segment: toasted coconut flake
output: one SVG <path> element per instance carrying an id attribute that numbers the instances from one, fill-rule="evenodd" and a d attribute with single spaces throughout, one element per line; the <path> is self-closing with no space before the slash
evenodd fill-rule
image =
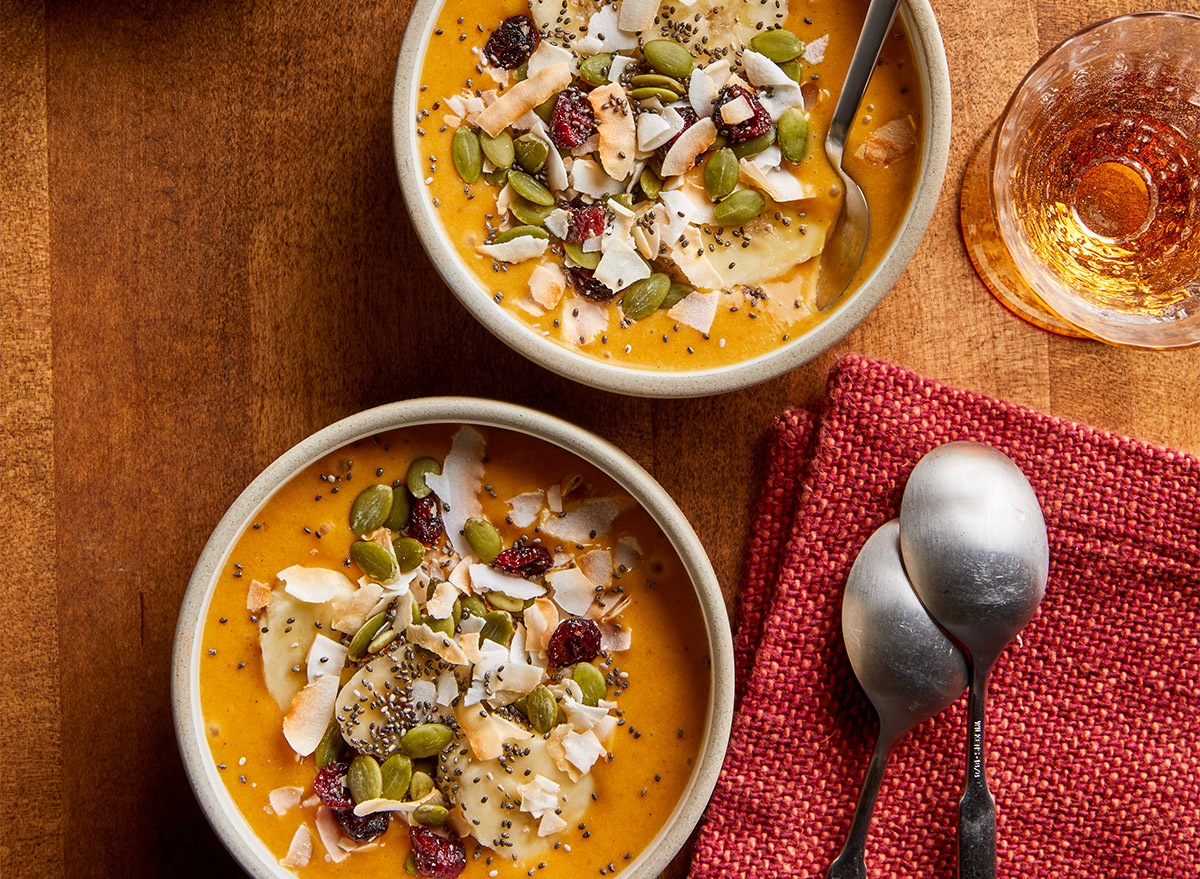
<path id="1" fill-rule="evenodd" d="M 527 64 L 527 76 L 532 77 L 537 75 L 542 71 L 563 63 L 574 65 L 574 55 L 569 50 L 556 45 L 549 40 L 541 40 L 536 49 L 529 58 Z"/>
<path id="2" fill-rule="evenodd" d="M 595 592 L 595 586 L 583 572 L 577 568 L 568 568 L 548 573 L 545 578 L 554 590 L 554 602 L 571 616 L 583 616 L 591 605 Z"/>
<path id="3" fill-rule="evenodd" d="M 714 81 L 705 69 L 697 67 L 693 71 L 689 81 L 688 100 L 699 118 L 709 117 L 719 93 L 719 83 Z"/>
<path id="4" fill-rule="evenodd" d="M 512 264 L 516 264 L 541 257 L 549 245 L 548 239 L 537 238 L 531 235 L 522 235 L 511 240 L 498 244 L 484 244 L 477 247 L 479 253 L 497 261 Z"/>
<path id="5" fill-rule="evenodd" d="M 580 772 L 586 774 L 600 757 L 606 752 L 604 748 L 594 731 L 590 730 L 581 734 L 573 731 L 567 732 L 562 743 L 563 749 L 567 760 Z"/>
<path id="6" fill-rule="evenodd" d="M 620 512 L 620 504 L 612 497 L 597 497 L 582 501 L 576 508 L 561 515 L 554 515 L 543 512 L 540 518 L 540 527 L 543 532 L 558 539 L 577 544 L 588 544 L 608 534 L 615 519 Z"/>
<path id="7" fill-rule="evenodd" d="M 566 279 L 558 263 L 540 264 L 531 274 L 529 284 L 531 297 L 538 305 L 547 310 L 554 308 L 560 300 L 566 288 Z"/>
<path id="8" fill-rule="evenodd" d="M 567 774 L 571 781 L 576 782 L 584 775 L 575 768 L 567 758 L 564 746 L 564 741 L 567 734 L 571 732 L 569 724 L 559 724 L 554 727 L 546 737 L 546 751 L 558 769 L 562 772 Z"/>
<path id="9" fill-rule="evenodd" d="M 802 57 L 805 62 L 811 64 L 821 63 L 824 59 L 825 53 L 830 41 L 830 35 L 826 34 L 808 43 Z"/>
<path id="10" fill-rule="evenodd" d="M 636 48 L 638 44 L 637 34 L 625 30 L 620 26 L 617 7 L 613 5 L 603 7 L 590 17 L 586 36 L 575 44 L 575 50 L 582 55 L 617 51 Z"/>
<path id="11" fill-rule="evenodd" d="M 459 592 L 465 593 L 470 591 L 470 580 L 469 569 L 470 565 L 478 562 L 478 559 L 472 554 L 462 557 L 451 571 L 447 580 L 457 588 Z"/>
<path id="12" fill-rule="evenodd" d="M 572 77 L 569 63 L 560 62 L 544 69 L 515 85 L 479 114 L 477 124 L 492 137 L 496 137 L 510 124 L 568 86 Z"/>
<path id="13" fill-rule="evenodd" d="M 775 122 L 789 107 L 803 107 L 803 96 L 800 85 L 790 79 L 780 66 L 765 56 L 748 49 L 742 56 L 743 65 L 751 82 L 756 88 L 756 96 Z"/>
<path id="14" fill-rule="evenodd" d="M 341 826 L 336 817 L 328 807 L 321 805 L 317 809 L 316 823 L 318 834 L 331 861 L 338 863 L 346 859 L 349 855 L 341 846 L 343 835 Z"/>
<path id="15" fill-rule="evenodd" d="M 698 290 L 691 293 L 669 310 L 668 315 L 675 320 L 693 328 L 702 333 L 708 333 L 715 317 L 720 295 L 716 290 L 705 292 Z"/>
<path id="16" fill-rule="evenodd" d="M 510 517 L 514 525 L 519 528 L 526 528 L 533 524 L 544 503 L 545 494 L 541 489 L 517 495 L 506 502 L 510 512 Z"/>
<path id="17" fill-rule="evenodd" d="M 461 729 L 467 737 L 468 743 L 476 759 L 483 760 L 495 759 L 501 755 L 503 744 L 514 741 L 523 741 L 533 738 L 533 734 L 507 720 L 491 714 L 478 705 L 469 707 L 459 705 L 454 708 L 454 715 Z"/>
<path id="18" fill-rule="evenodd" d="M 595 270 L 594 278 L 618 293 L 637 281 L 649 277 L 651 273 L 650 267 L 645 260 L 640 257 L 628 238 L 614 236 L 608 242 L 601 259 Z"/>
<path id="19" fill-rule="evenodd" d="M 724 283 L 721 276 L 706 255 L 699 255 L 691 248 L 676 246 L 669 249 L 669 257 L 684 274 L 689 282 L 699 288 L 705 288 L 711 290 L 722 287 Z M 684 299 L 674 307 L 677 308 L 683 304 Z M 712 310 L 715 318 L 715 303 Z M 700 331 L 707 332 L 707 328 Z M 708 324 L 711 325 L 711 317 Z"/>
<path id="20" fill-rule="evenodd" d="M 551 836 L 558 833 L 567 828 L 567 822 L 560 816 L 551 811 L 543 814 L 540 820 L 538 832 L 539 837 L 544 837 Z"/>
<path id="21" fill-rule="evenodd" d="M 800 180 L 787 168 L 776 168 L 765 171 L 756 163 L 743 159 L 740 164 L 742 178 L 748 181 L 779 204 L 810 198 L 815 195 L 814 187 L 809 182 Z"/>
<path id="22" fill-rule="evenodd" d="M 722 119 L 726 124 L 735 125 L 752 118 L 755 114 L 747 98 L 743 95 L 722 105 L 721 112 Z"/>
<path id="23" fill-rule="evenodd" d="M 533 606 L 525 610 L 524 617 L 528 632 L 527 639 L 527 645 L 531 653 L 544 655 L 548 647 L 549 640 L 559 623 L 559 615 L 557 607 L 551 600 L 544 598 L 537 598 Z"/>
<path id="24" fill-rule="evenodd" d="M 339 687 L 339 677 L 335 675 L 323 675 L 305 686 L 295 697 L 283 721 L 283 735 L 296 753 L 304 757 L 314 752 L 333 716 Z"/>
<path id="25" fill-rule="evenodd" d="M 322 568 L 310 568 L 297 565 L 293 565 L 279 572 L 276 578 L 284 582 L 284 588 L 287 593 L 304 602 L 318 604 L 328 601 L 343 592 L 353 587 L 353 583 L 339 571 Z"/>
<path id="26" fill-rule="evenodd" d="M 561 787 L 558 783 L 540 774 L 535 774 L 530 782 L 518 786 L 517 791 L 521 801 L 520 810 L 538 817 L 543 813 L 548 811 L 552 812 L 557 806 Z"/>
<path id="27" fill-rule="evenodd" d="M 254 614 L 258 614 L 269 605 L 271 594 L 271 586 L 258 580 L 252 580 L 247 592 L 247 602 L 246 606 L 248 611 Z"/>
<path id="28" fill-rule="evenodd" d="M 303 788 L 295 786 L 284 786 L 275 789 L 268 793 L 268 799 L 272 810 L 278 815 L 283 815 L 300 805 L 303 792 Z"/>
<path id="29" fill-rule="evenodd" d="M 615 559 L 618 570 L 623 572 L 633 570 L 641 558 L 642 550 L 636 537 L 625 535 L 618 540 Z"/>
<path id="30" fill-rule="evenodd" d="M 279 861 L 280 865 L 289 869 L 299 869 L 308 865 L 313 849 L 312 835 L 306 823 L 302 823 L 296 830 L 289 845 L 288 851 L 285 857 Z"/>
<path id="31" fill-rule="evenodd" d="M 620 29 L 627 32 L 637 32 L 649 30 L 653 25 L 658 12 L 661 0 L 622 0 L 619 11 L 618 24 Z"/>
<path id="32" fill-rule="evenodd" d="M 632 643 L 632 630 L 627 626 L 623 625 L 619 628 L 610 623 L 599 623 L 601 635 L 601 650 L 611 653 L 628 651 Z"/>
<path id="33" fill-rule="evenodd" d="M 636 60 L 630 56 L 617 54 L 613 56 L 613 60 L 611 64 L 608 78 L 610 82 L 619 82 L 626 69 L 630 66 L 636 66 Z"/>
<path id="34" fill-rule="evenodd" d="M 436 588 L 433 596 L 426 602 L 425 611 L 435 619 L 446 619 L 451 616 L 455 600 L 459 597 L 460 591 L 451 583 L 443 580 Z"/>
<path id="35" fill-rule="evenodd" d="M 329 674 L 339 676 L 345 663 L 347 652 L 346 646 L 319 633 L 314 640 L 307 657 L 307 674 L 309 683 L 324 675 Z"/>
<path id="36" fill-rule="evenodd" d="M 666 143 L 673 135 L 672 127 L 661 115 L 650 113 L 641 113 L 637 121 L 637 147 L 644 152 L 651 152 Z"/>
<path id="37" fill-rule="evenodd" d="M 439 632 L 435 632 L 426 625 L 417 625 L 409 624 L 406 629 L 406 637 L 412 642 L 433 652 L 448 663 L 455 665 L 467 665 L 468 661 L 462 649 L 456 641 Z"/>
<path id="38" fill-rule="evenodd" d="M 697 157 L 710 147 L 716 139 L 717 129 L 711 117 L 705 117 L 682 133 L 669 150 L 662 164 L 662 176 L 670 177 L 685 173 L 695 165 Z"/>
<path id="39" fill-rule="evenodd" d="M 355 805 L 353 811 L 355 815 L 361 817 L 380 812 L 391 812 L 403 815 L 409 815 L 422 805 L 429 804 L 445 805 L 445 799 L 440 790 L 436 786 L 427 794 L 418 800 L 402 801 L 383 798 L 376 798 L 365 800 L 361 803 Z"/>
<path id="40" fill-rule="evenodd" d="M 562 504 L 563 497 L 562 486 L 558 483 L 554 483 L 547 491 L 546 499 L 548 508 L 551 512 L 558 513 L 564 512 Z"/>
<path id="41" fill-rule="evenodd" d="M 571 214 L 568 210 L 561 208 L 556 208 L 547 216 L 544 222 L 545 227 L 551 234 L 560 239 L 566 239 L 568 235 L 570 226 Z"/>
<path id="42" fill-rule="evenodd" d="M 587 616 L 599 622 L 610 622 L 621 615 L 631 602 L 630 596 L 625 595 L 612 604 L 594 604 L 589 608 Z"/>
<path id="43" fill-rule="evenodd" d="M 481 645 L 482 642 L 479 633 L 463 633 L 459 639 L 459 643 L 470 664 L 474 665 L 480 662 L 482 658 Z"/>
<path id="44" fill-rule="evenodd" d="M 886 165 L 912 152 L 916 148 L 917 142 L 916 125 L 911 115 L 889 121 L 881 126 L 866 137 L 856 154 L 860 158 L 874 165 Z"/>
<path id="45" fill-rule="evenodd" d="M 482 564 L 474 564 L 470 570 L 473 588 L 478 591 L 499 592 L 513 598 L 524 600 L 535 598 L 545 593 L 545 588 L 538 584 L 520 577 L 508 575 Z"/>
<path id="46" fill-rule="evenodd" d="M 601 165 L 588 158 L 580 158 L 573 163 L 570 176 L 571 186 L 582 194 L 598 200 L 620 193 L 623 189 L 622 181 L 609 176 Z"/>
<path id="47" fill-rule="evenodd" d="M 607 588 L 611 585 L 613 568 L 612 553 L 607 549 L 595 549 L 585 553 L 577 559 L 579 568 L 593 585 Z"/>
<path id="48" fill-rule="evenodd" d="M 561 310 L 562 335 L 564 339 L 573 344 L 585 345 L 607 330 L 610 317 L 609 309 L 603 305 L 577 296 L 564 297 Z"/>
<path id="49" fill-rule="evenodd" d="M 604 169 L 609 176 L 617 180 L 623 180 L 630 175 L 634 162 L 637 144 L 635 118 L 624 89 L 617 82 L 594 89 L 587 95 L 597 121 L 599 140 L 599 155 Z"/>
<path id="50" fill-rule="evenodd" d="M 334 599 L 331 603 L 333 613 L 331 626 L 338 631 L 353 634 L 360 629 L 383 594 L 383 587 L 377 583 L 367 582 L 358 587 L 356 591 L 344 597 Z"/>
<path id="51" fill-rule="evenodd" d="M 456 552 L 463 557 L 471 554 L 471 548 L 462 532 L 468 518 L 482 516 L 482 509 L 478 497 L 484 478 L 483 460 L 485 443 L 483 436 L 474 428 L 465 425 L 455 433 L 450 451 L 445 458 L 441 475 L 427 475 L 426 484 L 435 492 L 446 508 L 443 513 L 444 528 Z M 541 245 L 549 244 L 546 240 L 540 240 Z M 513 243 L 525 240 L 519 237 Z"/>
<path id="52" fill-rule="evenodd" d="M 458 687 L 457 678 L 453 671 L 447 670 L 440 675 L 437 683 L 436 698 L 437 704 L 442 707 L 449 707 L 454 699 L 458 694 Z"/>

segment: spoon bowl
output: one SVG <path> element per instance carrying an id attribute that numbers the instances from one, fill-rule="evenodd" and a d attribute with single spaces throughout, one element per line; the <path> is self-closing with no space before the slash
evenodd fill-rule
<path id="1" fill-rule="evenodd" d="M 968 654 L 971 664 L 966 786 L 959 804 L 958 857 L 960 879 L 996 879 L 995 802 L 987 786 L 984 749 L 986 695 L 990 672 L 1002 651 L 1033 617 L 1044 595 L 1049 565 L 1048 535 L 1037 496 L 1019 468 L 1005 454 L 978 442 L 952 442 L 934 449 L 917 463 L 903 493 L 900 521 L 900 543 L 904 564 L 923 606 Z"/>
<path id="2" fill-rule="evenodd" d="M 889 756 L 898 740 L 920 723 L 944 710 L 962 694 L 967 684 L 967 659 L 938 627 L 920 603 L 905 572 L 899 547 L 900 521 L 892 520 L 875 531 L 861 550 L 848 577 L 843 602 L 842 626 L 846 649 L 854 672 L 879 716 L 879 734 L 843 851 L 830 867 L 829 879 L 863 879 L 865 875 L 864 848 L 871 815 Z"/>
<path id="3" fill-rule="evenodd" d="M 851 283 L 864 257 L 869 229 L 869 210 L 863 191 L 843 167 L 846 137 L 855 118 L 895 15 L 900 0 L 871 0 L 860 36 L 839 97 L 824 144 L 827 159 L 839 174 L 843 193 L 838 216 L 822 251 L 817 283 L 816 302 L 821 311 L 829 310 L 841 299 Z"/>

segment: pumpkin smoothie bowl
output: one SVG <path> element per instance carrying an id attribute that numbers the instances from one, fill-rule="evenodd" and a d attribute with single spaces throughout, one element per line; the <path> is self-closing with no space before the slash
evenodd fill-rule
<path id="1" fill-rule="evenodd" d="M 825 311 L 817 305 L 817 274 L 842 202 L 841 181 L 822 148 L 868 1 L 648 0 L 487 0 L 472 4 L 418 0 L 404 35 L 393 99 L 394 146 L 405 199 L 422 243 L 452 290 L 473 314 L 508 344 L 558 373 L 600 388 L 648 396 L 687 396 L 734 390 L 777 375 L 818 355 L 857 325 L 890 289 L 912 256 L 932 215 L 945 171 L 950 109 L 945 53 L 927 0 L 903 4 L 847 141 L 845 167 L 863 188 L 872 214 L 865 261 L 847 295 Z"/>
<path id="2" fill-rule="evenodd" d="M 679 509 L 636 463 L 597 437 L 533 410 L 476 399 L 434 398 L 393 404 L 353 416 L 310 437 L 275 462 L 246 489 L 216 528 L 190 580 L 177 628 L 174 688 L 176 730 L 186 769 L 208 818 L 234 856 L 255 876 L 564 877 L 586 875 L 655 876 L 687 839 L 711 793 L 727 744 L 732 708 L 732 645 L 723 600 L 703 548 Z"/>

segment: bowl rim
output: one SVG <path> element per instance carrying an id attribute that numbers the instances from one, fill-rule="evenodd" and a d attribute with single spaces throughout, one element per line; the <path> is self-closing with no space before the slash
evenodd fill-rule
<path id="1" fill-rule="evenodd" d="M 426 43 L 445 0 L 416 0 L 405 30 L 393 86 L 392 113 L 393 152 L 408 214 L 426 254 L 457 299 L 483 326 L 511 348 L 561 376 L 595 388 L 639 397 L 678 398 L 722 394 L 773 379 L 818 357 L 855 329 L 885 299 L 913 258 L 935 213 L 948 163 L 951 133 L 952 98 L 947 56 L 930 0 L 909 0 L 898 7 L 923 81 L 923 117 L 928 124 L 921 148 L 921 171 L 898 232 L 872 271 L 859 286 L 837 304 L 827 318 L 787 343 L 750 359 L 719 367 L 697 370 L 659 370 L 615 365 L 583 356 L 541 336 L 509 311 L 498 307 L 451 245 L 429 199 L 423 197 L 425 178 L 420 169 L 417 112 L 420 64 Z"/>
<path id="2" fill-rule="evenodd" d="M 198 668 L 201 656 L 201 637 L 214 586 L 238 538 L 259 510 L 292 477 L 329 452 L 387 430 L 439 423 L 493 427 L 536 437 L 577 455 L 609 476 L 645 508 L 670 541 L 690 576 L 704 620 L 711 659 L 711 684 L 704 736 L 691 778 L 675 808 L 648 846 L 625 868 L 628 879 L 654 879 L 685 843 L 700 819 L 717 782 L 729 740 L 733 715 L 734 666 L 732 633 L 723 594 L 704 547 L 685 515 L 653 477 L 618 447 L 581 427 L 531 408 L 480 398 L 443 396 L 398 401 L 350 415 L 305 438 L 274 460 L 245 488 L 221 518 L 204 547 L 189 580 L 177 620 L 172 661 L 172 708 L 177 744 L 190 783 L 205 816 L 225 847 L 246 871 L 261 879 L 294 879 L 294 874 L 280 867 L 237 808 L 221 780 L 209 750 L 200 705 Z"/>

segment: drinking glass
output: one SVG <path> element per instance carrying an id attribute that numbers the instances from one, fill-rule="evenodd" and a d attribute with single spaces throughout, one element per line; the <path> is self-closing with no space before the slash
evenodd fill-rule
<path id="1" fill-rule="evenodd" d="M 1033 323 L 1067 335 L 1084 335 L 1117 345 L 1162 349 L 1200 345 L 1200 16 L 1164 11 L 1119 16 L 1085 29 L 1050 51 L 1027 73 L 989 136 L 968 165 L 961 202 L 962 228 L 968 251 L 985 283 L 1004 304 Z"/>

